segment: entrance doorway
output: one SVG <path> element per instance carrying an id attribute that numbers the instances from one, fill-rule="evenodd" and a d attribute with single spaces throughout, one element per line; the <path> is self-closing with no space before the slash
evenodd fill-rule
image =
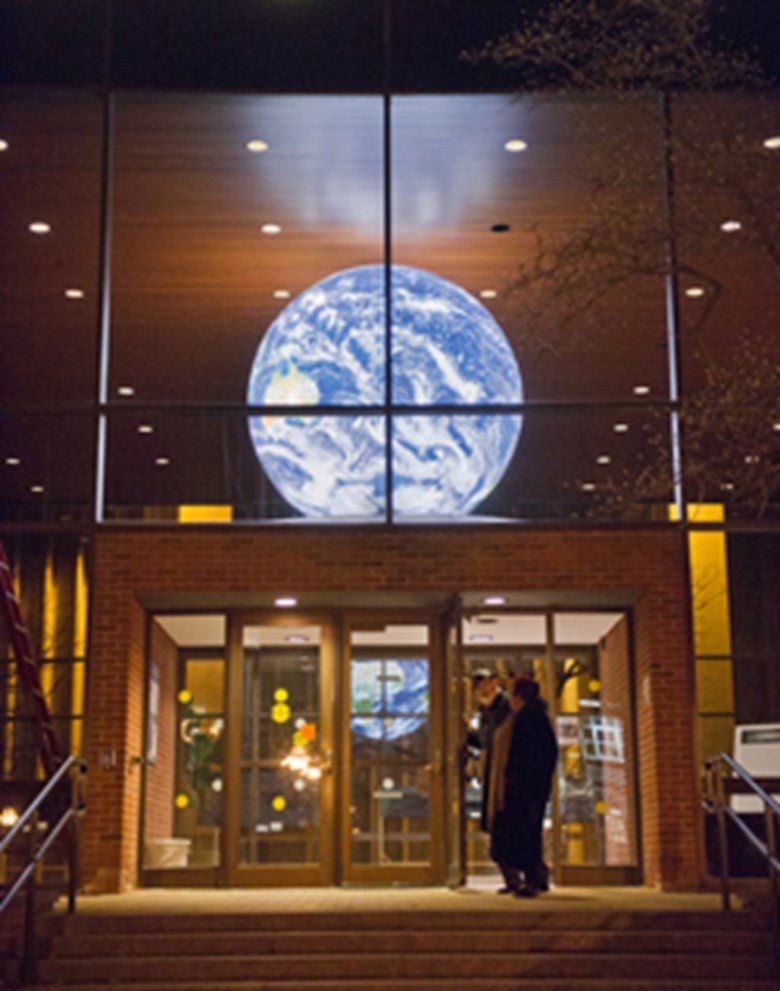
<path id="1" fill-rule="evenodd" d="M 478 830 L 482 780 L 478 753 L 465 765 L 461 759 L 464 721 L 475 716 L 471 675 L 482 668 L 505 677 L 528 672 L 539 680 L 560 742 L 561 758 L 545 831 L 546 857 L 558 884 L 638 883 L 641 879 L 636 798 L 629 618 L 625 612 L 472 608 L 433 612 L 420 610 L 304 611 L 297 608 L 151 616 L 150 625 L 140 861 L 143 884 L 248 886 L 362 884 L 458 884 L 465 876 L 492 873 L 486 836 Z"/>

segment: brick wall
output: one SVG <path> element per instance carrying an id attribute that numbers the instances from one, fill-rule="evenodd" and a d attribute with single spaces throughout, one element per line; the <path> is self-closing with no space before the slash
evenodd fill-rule
<path id="1" fill-rule="evenodd" d="M 683 537 L 673 530 L 524 531 L 507 527 L 397 528 L 288 528 L 280 529 L 194 528 L 146 531 L 104 530 L 95 536 L 89 729 L 90 809 L 86 831 L 86 865 L 94 888 L 115 891 L 134 884 L 137 868 L 139 773 L 129 758 L 140 752 L 144 690 L 144 610 L 139 602 L 148 594 L 170 591 L 221 596 L 251 592 L 354 591 L 356 607 L 362 591 L 439 592 L 514 590 L 545 591 L 554 605 L 556 592 L 622 592 L 636 602 L 634 611 L 640 795 L 643 827 L 642 843 L 646 882 L 670 889 L 695 887 L 699 879 L 699 836 L 696 773 L 692 751 L 693 687 Z M 100 756 L 116 747 L 116 767 L 104 766 Z"/>

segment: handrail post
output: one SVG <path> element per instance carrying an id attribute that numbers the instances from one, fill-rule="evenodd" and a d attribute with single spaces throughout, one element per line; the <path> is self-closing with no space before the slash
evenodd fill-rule
<path id="1" fill-rule="evenodd" d="M 21 970 L 20 978 L 23 985 L 33 984 L 36 977 L 36 943 L 35 920 L 36 870 L 32 870 L 26 886 L 25 897 L 24 923 Z M 34 863 L 37 853 L 37 845 L 39 816 L 37 810 L 31 818 L 28 825 L 29 833 L 29 861 Z"/>
<path id="2" fill-rule="evenodd" d="M 78 846 L 79 840 L 78 817 L 73 814 L 68 825 L 67 848 L 68 870 L 68 913 L 73 914 L 76 909 L 76 896 L 80 879 L 78 875 L 79 856 Z M 70 804 L 71 810 L 78 809 L 80 802 L 80 790 L 78 774 L 72 772 L 70 786 Z"/>
<path id="3" fill-rule="evenodd" d="M 724 911 L 731 911 L 729 867 L 729 855 L 725 806 L 725 791 L 723 779 L 723 768 L 719 762 L 713 769 L 715 780 L 715 787 L 716 813 L 718 825 L 719 843 L 719 854 L 721 873 L 721 891 L 722 907 Z"/>
<path id="4" fill-rule="evenodd" d="M 773 941 L 776 971 L 780 975 L 780 892 L 778 888 L 778 874 L 773 861 L 777 859 L 778 853 L 776 818 L 776 814 L 769 806 L 765 806 L 766 841 L 767 845 L 772 921 Z"/>

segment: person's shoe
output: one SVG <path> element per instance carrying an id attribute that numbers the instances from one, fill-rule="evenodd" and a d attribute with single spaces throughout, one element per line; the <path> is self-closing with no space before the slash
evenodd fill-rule
<path id="1" fill-rule="evenodd" d="M 549 882 L 546 880 L 542 880 L 537 883 L 537 889 L 539 893 L 544 893 L 550 890 L 549 886 Z"/>
<path id="2" fill-rule="evenodd" d="M 514 894 L 518 892 L 519 888 L 515 886 L 504 886 L 496 890 L 499 895 Z"/>
<path id="3" fill-rule="evenodd" d="M 522 886 L 515 891 L 515 897 L 522 898 L 532 898 L 537 897 L 539 891 L 536 887 Z"/>

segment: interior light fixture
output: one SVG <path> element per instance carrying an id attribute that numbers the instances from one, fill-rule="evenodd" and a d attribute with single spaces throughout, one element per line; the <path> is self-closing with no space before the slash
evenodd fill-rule
<path id="1" fill-rule="evenodd" d="M 5 464 L 9 466 L 18 466 L 21 464 L 21 460 L 17 457 L 10 456 L 5 458 Z"/>
<path id="2" fill-rule="evenodd" d="M 271 236 L 277 235 L 281 233 L 282 229 L 280 225 L 273 223 L 267 223 L 262 225 L 261 232 L 266 235 Z"/>
<path id="3" fill-rule="evenodd" d="M 270 147 L 268 143 L 261 139 L 251 139 L 246 142 L 245 146 L 247 150 L 253 153 L 261 153 L 267 151 Z"/>
<path id="4" fill-rule="evenodd" d="M 170 459 L 166 457 L 163 456 L 155 458 L 155 464 L 159 466 L 168 466 L 170 463 Z"/>
<path id="5" fill-rule="evenodd" d="M 690 298 L 702 298 L 705 294 L 705 288 L 698 286 L 692 286 L 685 289 L 685 295 Z"/>
<path id="6" fill-rule="evenodd" d="M 500 606 L 506 604 L 506 598 L 503 596 L 490 596 L 483 598 L 482 603 L 487 606 Z"/>
<path id="7" fill-rule="evenodd" d="M 278 289 L 273 292 L 273 297 L 277 299 L 287 299 L 291 297 L 291 292 L 286 289 Z"/>
<path id="8" fill-rule="evenodd" d="M 650 393 L 650 387 L 646 385 L 637 385 L 633 387 L 633 393 L 638 396 L 647 395 Z"/>
<path id="9" fill-rule="evenodd" d="M 505 150 L 512 153 L 520 153 L 528 148 L 527 142 L 521 139 L 511 139 L 506 141 L 504 145 Z"/>
<path id="10" fill-rule="evenodd" d="M 309 638 L 307 636 L 300 634 L 293 634 L 285 638 L 286 642 L 294 644 L 300 644 L 309 642 Z"/>
<path id="11" fill-rule="evenodd" d="M 154 432 L 154 428 L 151 424 L 143 423 L 138 425 L 137 432 L 141 434 L 150 434 Z"/>
<path id="12" fill-rule="evenodd" d="M 274 605 L 279 608 L 293 608 L 298 604 L 298 600 L 294 597 L 288 596 L 284 596 L 278 597 L 274 600 Z"/>
<path id="13" fill-rule="evenodd" d="M 468 640 L 472 643 L 488 643 L 493 641 L 493 636 L 489 634 L 471 634 Z"/>
<path id="14" fill-rule="evenodd" d="M 71 288 L 64 291 L 64 296 L 68 299 L 72 300 L 76 300 L 83 299 L 85 295 L 84 290 L 77 288 Z"/>
<path id="15" fill-rule="evenodd" d="M 45 490 L 44 486 L 39 484 L 35 484 L 30 486 L 30 492 L 35 494 L 39 494 L 44 492 Z"/>
<path id="16" fill-rule="evenodd" d="M 44 235 L 51 232 L 51 227 L 48 223 L 41 221 L 29 223 L 28 228 L 30 232 L 39 235 Z"/>
<path id="17" fill-rule="evenodd" d="M 726 233 L 732 233 L 741 230 L 742 226 L 741 222 L 737 220 L 727 220 L 720 224 L 720 230 Z"/>
<path id="18" fill-rule="evenodd" d="M 776 136 L 772 136 L 764 140 L 763 145 L 766 149 L 771 150 L 780 150 L 780 135 Z"/>
<path id="19" fill-rule="evenodd" d="M 607 465 L 611 464 L 612 458 L 608 455 L 601 455 L 596 458 L 596 463 L 600 465 Z"/>
<path id="20" fill-rule="evenodd" d="M 595 491 L 596 487 L 595 483 L 591 482 L 582 482 L 580 485 L 581 490 L 584 492 L 591 492 Z"/>
<path id="21" fill-rule="evenodd" d="M 126 397 L 131 397 L 135 395 L 135 391 L 134 387 L 127 385 L 122 385 L 117 388 L 118 395 Z"/>
<path id="22" fill-rule="evenodd" d="M 618 433 L 627 433 L 629 430 L 629 425 L 623 422 L 613 423 L 613 432 Z"/>
<path id="23" fill-rule="evenodd" d="M 760 463 L 761 457 L 755 454 L 751 454 L 744 457 L 744 463 L 747 465 L 752 465 Z"/>
<path id="24" fill-rule="evenodd" d="M 0 152 L 3 152 L 9 149 L 9 144 L 6 140 L 2 139 L 0 139 Z"/>
<path id="25" fill-rule="evenodd" d="M 485 299 L 495 299 L 498 295 L 497 290 L 493 289 L 484 289 L 479 292 L 480 298 Z"/>
<path id="26" fill-rule="evenodd" d="M 733 491 L 734 488 L 734 484 L 730 482 L 725 482 L 720 485 L 721 490 L 726 491 Z"/>
<path id="27" fill-rule="evenodd" d="M 780 432 L 780 422 L 775 422 L 773 425 L 772 429 L 777 432 Z"/>

